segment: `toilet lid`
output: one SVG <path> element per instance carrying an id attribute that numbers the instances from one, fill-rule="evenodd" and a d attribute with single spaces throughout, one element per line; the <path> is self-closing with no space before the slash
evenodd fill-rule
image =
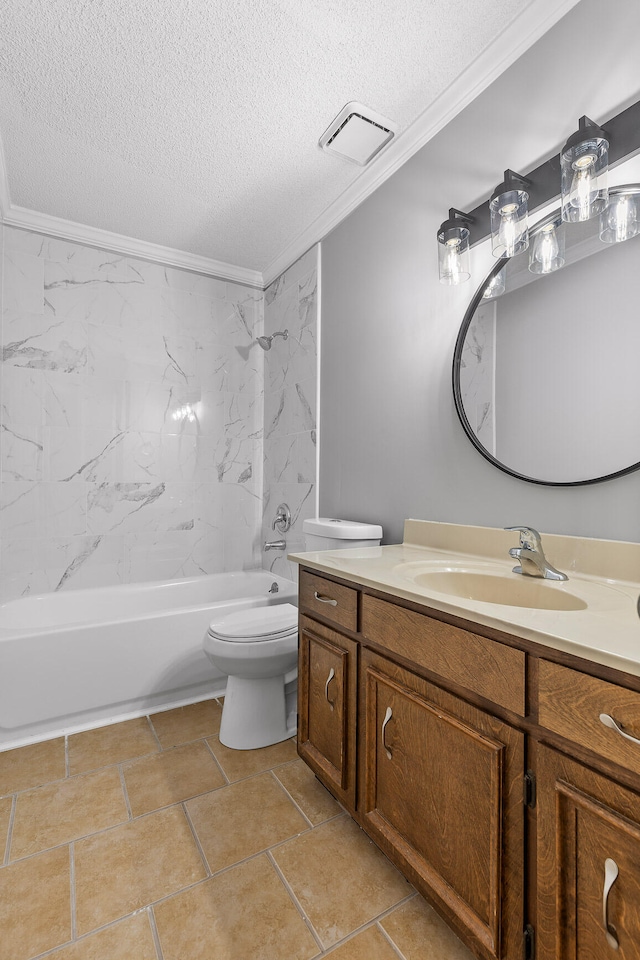
<path id="1" fill-rule="evenodd" d="M 213 637 L 236 642 L 275 639 L 290 635 L 297 631 L 297 623 L 298 611 L 294 605 L 286 603 L 246 609 L 231 614 L 211 623 L 208 632 Z"/>

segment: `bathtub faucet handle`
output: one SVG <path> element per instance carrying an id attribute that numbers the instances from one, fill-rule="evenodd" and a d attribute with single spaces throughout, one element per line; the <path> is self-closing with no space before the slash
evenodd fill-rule
<path id="1" fill-rule="evenodd" d="M 271 585 L 271 586 L 268 592 L 271 594 L 274 594 L 279 592 L 279 586 L 278 584 L 275 580 Z"/>
<path id="2" fill-rule="evenodd" d="M 290 509 L 286 503 L 282 503 L 277 506 L 276 515 L 272 523 L 272 529 L 277 531 L 282 534 L 287 532 L 290 529 L 292 521 Z"/>

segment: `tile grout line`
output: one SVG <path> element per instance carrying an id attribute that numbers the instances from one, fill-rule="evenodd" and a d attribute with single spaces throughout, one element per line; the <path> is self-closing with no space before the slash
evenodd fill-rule
<path id="1" fill-rule="evenodd" d="M 146 719 L 150 728 L 152 734 L 159 747 L 159 751 L 163 753 L 163 747 L 158 736 L 152 721 L 150 715 L 146 715 Z"/>
<path id="2" fill-rule="evenodd" d="M 65 734 L 64 741 L 65 767 L 65 774 L 64 779 L 69 778 L 70 774 L 69 748 L 69 736 Z"/>
<path id="3" fill-rule="evenodd" d="M 228 777 L 214 753 L 209 743 L 207 738 L 204 738 L 204 742 L 206 747 L 211 755 L 226 783 L 228 786 L 231 782 Z"/>
<path id="4" fill-rule="evenodd" d="M 320 950 L 320 955 L 324 954 L 325 948 L 319 936 L 297 897 L 278 865 L 273 856 L 270 848 L 265 852 L 268 858 L 293 903 L 316 942 Z"/>
<path id="5" fill-rule="evenodd" d="M 404 955 L 397 946 L 391 937 L 377 919 L 376 925 L 381 933 L 401 960 L 406 960 Z"/>
<path id="6" fill-rule="evenodd" d="M 147 908 L 147 913 L 158 960 L 164 960 L 164 957 L 158 931 L 155 917 L 152 905 Z"/>
<path id="7" fill-rule="evenodd" d="M 198 836 L 186 806 L 186 801 L 184 801 L 178 806 L 181 806 L 192 834 L 198 850 L 202 859 L 208 879 L 213 875 L 213 874 Z"/>
<path id="8" fill-rule="evenodd" d="M 10 851 L 14 824 L 17 804 L 17 795 L 12 795 L 12 804 L 9 818 L 9 822 L 4 854 L 3 857 L 3 865 L 8 865 L 10 861 Z"/>
<path id="9" fill-rule="evenodd" d="M 117 764 L 121 785 L 123 793 L 129 821 L 131 821 L 134 819 L 126 785 L 126 783 L 124 775 L 123 764 Z"/>
<path id="10" fill-rule="evenodd" d="M 297 802 L 283 783 L 279 779 L 273 770 L 269 770 L 272 776 L 308 824 L 312 829 L 315 825 L 307 816 L 301 806 Z"/>
<path id="11" fill-rule="evenodd" d="M 76 896 L 76 886 L 75 853 L 74 842 L 69 843 L 70 869 L 70 891 L 71 913 L 71 937 L 74 942 L 77 938 Z"/>

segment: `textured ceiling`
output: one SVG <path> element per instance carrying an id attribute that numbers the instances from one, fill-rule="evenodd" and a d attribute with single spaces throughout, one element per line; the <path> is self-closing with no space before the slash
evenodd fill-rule
<path id="1" fill-rule="evenodd" d="M 361 175 L 362 169 L 320 151 L 317 138 L 348 100 L 358 100 L 399 124 L 400 136 L 504 28 L 536 0 L 250 0 L 136 0 L 2 0 L 0 52 L 0 132 L 4 146 L 11 202 L 24 208 L 260 271 Z"/>

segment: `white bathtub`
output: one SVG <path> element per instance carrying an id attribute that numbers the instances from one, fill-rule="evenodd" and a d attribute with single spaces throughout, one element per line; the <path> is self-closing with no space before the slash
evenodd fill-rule
<path id="1" fill-rule="evenodd" d="M 220 574 L 170 581 L 161 581 L 29 596 L 0 605 L 0 751 L 35 741 L 203 699 L 224 692 L 226 677 L 216 670 L 202 651 L 202 640 L 210 621 L 242 608 L 285 602 L 297 603 L 297 584 L 265 571 Z M 279 592 L 268 592 L 275 581 Z"/>

